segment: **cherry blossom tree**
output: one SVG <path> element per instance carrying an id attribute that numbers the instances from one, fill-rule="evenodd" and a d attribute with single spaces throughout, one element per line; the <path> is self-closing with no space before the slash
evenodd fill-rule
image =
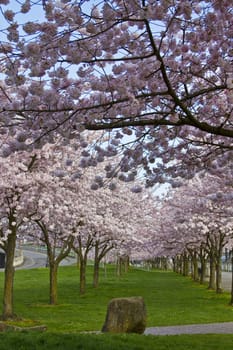
<path id="1" fill-rule="evenodd" d="M 66 225 L 66 229 L 70 228 L 67 221 L 67 214 L 65 215 L 66 208 L 64 200 L 64 190 L 65 178 L 69 179 L 68 183 L 75 184 L 77 177 L 77 159 L 71 160 L 67 158 L 69 150 L 65 145 L 65 151 L 59 140 L 59 145 L 45 145 L 42 149 L 36 150 L 32 153 L 22 151 L 13 153 L 6 159 L 0 157 L 1 179 L 0 185 L 1 195 L 1 205 L 0 216 L 1 220 L 0 243 L 6 254 L 5 275 L 3 302 L 3 318 L 5 319 L 14 317 L 13 305 L 14 259 L 17 235 L 26 234 L 25 230 L 27 229 L 29 221 L 34 220 L 42 226 L 45 239 L 49 229 L 51 232 L 53 223 L 50 214 L 56 215 L 57 220 L 62 219 L 60 223 Z M 63 234 L 67 233 L 63 225 Z M 68 187 L 70 199 L 70 189 Z M 53 211 L 54 207 L 58 210 Z M 51 254 L 49 259 L 52 261 Z"/>
<path id="2" fill-rule="evenodd" d="M 0 167 L 1 171 L 0 190 L 1 194 L 0 199 L 0 247 L 4 250 L 6 259 L 5 266 L 5 273 L 3 299 L 3 308 L 2 319 L 14 318 L 13 301 L 14 264 L 14 259 L 17 236 L 20 232 L 20 229 L 25 222 L 25 220 L 34 214 L 34 208 L 31 207 L 31 201 L 33 197 L 36 181 L 33 175 L 36 159 L 35 155 L 32 158 L 30 154 L 19 153 L 6 159 L 0 158 Z"/>
<path id="3" fill-rule="evenodd" d="M 180 262 L 180 270 L 182 273 L 185 268 L 185 261 L 187 251 L 191 258 L 192 264 L 192 271 L 194 280 L 199 280 L 198 271 L 198 261 L 202 262 L 201 269 L 204 273 L 207 255 L 210 262 L 210 275 L 209 288 L 216 288 L 216 292 L 221 292 L 221 262 L 224 246 L 231 244 L 232 240 L 232 210 L 231 206 L 232 190 L 231 182 L 227 176 L 215 176 L 206 174 L 205 176 L 197 177 L 183 186 L 177 189 L 165 202 L 161 208 L 159 215 L 161 218 L 159 226 L 157 230 L 160 230 L 160 243 L 164 244 L 164 249 L 170 250 L 170 254 L 174 255 L 178 255 Z M 228 174 L 227 167 L 224 174 Z M 203 282 L 203 275 L 200 280 Z"/>
<path id="4" fill-rule="evenodd" d="M 35 240 L 39 240 L 47 246 L 48 264 L 50 275 L 50 296 L 49 300 L 50 304 L 56 304 L 58 299 L 57 284 L 57 273 L 59 264 L 69 253 L 71 248 L 78 254 L 80 263 L 80 292 L 83 294 L 85 290 L 85 272 L 87 260 L 87 255 L 94 243 L 101 237 L 97 233 L 108 229 L 109 231 L 117 225 L 107 209 L 106 211 L 106 218 L 103 223 L 99 218 L 101 214 L 98 211 L 105 206 L 111 203 L 112 190 L 103 187 L 100 192 L 92 190 L 92 186 L 91 182 L 93 177 L 92 170 L 88 168 L 82 172 L 77 169 L 80 153 L 74 146 L 77 144 L 62 146 L 59 142 L 53 146 L 46 145 L 42 149 L 46 154 L 47 162 L 42 170 L 46 172 L 47 181 L 40 189 L 37 200 L 34 204 L 35 208 L 35 213 L 31 220 L 36 226 L 29 223 L 27 229 L 31 234 Z"/>
<path id="5" fill-rule="evenodd" d="M 97 288 L 99 284 L 99 278 L 100 264 L 110 251 L 111 251 L 117 246 L 115 240 L 110 238 L 112 237 L 108 235 L 105 236 L 107 237 L 102 237 L 96 240 L 94 246 L 94 264 L 93 283 L 93 288 Z"/>
<path id="6" fill-rule="evenodd" d="M 0 51 L 2 80 L 0 89 L 1 107 L 1 132 L 3 136 L 2 154 L 6 156 L 13 151 L 24 148 L 30 149 L 44 142 L 51 142 L 58 131 L 68 139 L 87 130 L 104 130 L 110 133 L 111 139 L 108 148 L 95 147 L 97 161 L 109 154 L 121 153 L 120 171 L 127 172 L 135 168 L 142 167 L 147 176 L 147 186 L 166 181 L 166 176 L 188 178 L 198 169 L 206 167 L 215 159 L 225 164 L 231 159 L 233 130 L 231 126 L 232 120 L 233 80 L 232 63 L 232 6 L 227 0 L 190 1 L 158 1 L 136 0 L 85 1 L 79 2 L 70 0 L 32 2 L 27 0 L 12 7 L 13 1 L 1 0 L 1 39 Z"/>
<path id="7" fill-rule="evenodd" d="M 57 274 L 59 265 L 62 260 L 67 257 L 71 250 L 74 239 L 73 233 L 74 231 L 74 225 L 78 225 L 78 212 L 76 213 L 77 217 L 76 219 L 74 219 L 73 210 L 73 201 L 75 199 L 71 192 L 66 189 L 64 185 L 60 186 L 56 181 L 53 186 L 49 185 L 41 191 L 38 200 L 37 209 L 34 216 L 32 217 L 31 224 L 27 225 L 27 230 L 36 242 L 37 241 L 41 242 L 47 247 L 47 265 L 49 269 L 49 287 L 49 304 L 57 304 L 58 299 L 57 282 Z"/>
<path id="8" fill-rule="evenodd" d="M 100 262 L 107 253 L 114 248 L 115 252 L 121 250 L 123 246 L 132 245 L 137 238 L 138 232 L 145 226 L 146 214 L 142 209 L 142 207 L 148 208 L 149 203 L 146 198 L 142 198 L 140 194 L 134 193 L 124 183 L 121 185 L 117 184 L 115 190 L 107 188 L 102 188 L 97 191 L 92 191 L 89 186 L 85 191 L 85 210 L 83 210 L 82 225 L 74 232 L 75 238 L 73 245 L 73 249 L 77 254 L 79 258 L 80 278 L 80 293 L 84 295 L 86 282 L 85 277 L 87 259 L 91 254 L 94 259 L 94 274 L 93 283 L 96 288 L 98 284 L 99 266 Z M 85 179 L 89 176 L 87 171 Z M 83 181 L 82 188 L 86 185 Z"/>
<path id="9" fill-rule="evenodd" d="M 46 143 L 56 143 L 58 133 L 67 143 L 75 141 L 82 148 L 80 168 L 95 167 L 108 157 L 112 163 L 105 166 L 106 179 L 119 179 L 126 182 L 134 181 L 138 173 L 146 177 L 146 187 L 170 181 L 174 187 L 193 177 L 197 171 L 208 170 L 212 175 L 223 174 L 226 168 L 231 179 L 232 153 L 232 103 L 233 99 L 232 42 L 233 13 L 231 3 L 225 0 L 159 1 L 136 0 L 84 1 L 65 0 L 32 2 L 27 0 L 21 3 L 8 0 L 0 0 L 1 11 L 0 50 L 0 64 L 1 74 L 0 93 L 1 107 L 0 111 L 1 157 L 7 157 L 17 151 L 35 152 Z M 206 230 L 213 231 L 210 223 L 216 211 L 215 200 L 210 198 L 207 207 L 202 203 L 208 214 L 208 219 L 197 220 L 191 210 L 185 222 L 178 222 L 177 229 L 169 226 L 169 232 L 182 232 L 172 252 L 187 250 L 185 230 L 190 233 L 192 248 L 200 243 L 199 239 Z M 51 169 L 62 182 L 67 175 L 67 167 L 71 160 L 68 156 L 66 166 L 61 166 L 58 157 Z M 87 130 L 99 130 L 99 141 L 86 140 Z M 103 177 L 96 176 L 92 189 L 103 188 Z M 71 164 L 71 170 L 76 180 L 81 174 Z M 216 231 L 222 226 L 224 213 L 216 226 Z M 199 231 L 198 239 L 193 241 L 193 230 Z M 133 186 L 133 192 L 141 192 L 140 186 Z M 109 185 L 113 190 L 116 184 L 110 180 Z M 223 204 L 225 213 L 231 209 Z M 169 220 L 171 226 L 176 221 Z"/>

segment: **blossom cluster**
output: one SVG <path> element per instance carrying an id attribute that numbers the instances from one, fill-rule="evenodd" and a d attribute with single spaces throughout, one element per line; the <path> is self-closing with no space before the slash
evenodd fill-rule
<path id="1" fill-rule="evenodd" d="M 86 129 L 96 129 L 107 130 L 111 137 L 111 146 L 103 152 L 103 147 L 96 150 L 97 155 L 88 162 L 83 161 L 83 165 L 97 166 L 98 162 L 107 156 L 120 155 L 122 173 L 141 168 L 146 175 L 148 186 L 169 181 L 179 176 L 186 178 L 193 176 L 201 167 L 219 157 L 219 150 L 223 149 L 228 154 L 232 144 L 232 50 L 232 7 L 229 2 L 220 0 L 196 1 L 127 1 L 117 0 L 101 2 L 52 1 L 39 1 L 35 3 L 25 0 L 14 11 L 13 1 L 1 1 L 2 24 L 0 52 L 2 69 L 0 94 L 1 102 L 0 120 L 1 132 L 5 134 L 2 153 L 6 156 L 18 150 L 40 147 L 47 142 L 53 142 L 58 132 L 68 139 L 79 136 Z M 24 131 L 27 136 L 24 140 L 17 141 L 17 133 Z"/>

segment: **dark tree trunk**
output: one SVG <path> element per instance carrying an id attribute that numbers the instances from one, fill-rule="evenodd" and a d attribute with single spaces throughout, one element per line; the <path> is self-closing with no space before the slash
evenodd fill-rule
<path id="1" fill-rule="evenodd" d="M 216 281 L 215 276 L 216 267 L 215 266 L 215 262 L 213 257 L 211 253 L 210 258 L 210 273 L 209 280 L 208 289 L 215 290 L 216 286 L 215 281 Z"/>
<path id="2" fill-rule="evenodd" d="M 200 268 L 200 272 L 199 276 L 200 284 L 204 284 L 206 275 L 207 265 L 207 248 L 203 243 L 200 248 L 199 254 L 200 264 L 201 264 Z"/>
<path id="3" fill-rule="evenodd" d="M 54 263 L 53 263 L 49 265 L 50 269 L 49 271 L 50 275 L 50 297 L 49 301 L 51 305 L 56 305 L 58 300 L 57 285 L 57 280 L 58 264 Z"/>
<path id="4" fill-rule="evenodd" d="M 80 294 L 85 294 L 86 288 L 86 271 L 88 255 L 89 252 L 93 246 L 93 241 L 94 239 L 92 235 L 89 235 L 84 243 L 82 241 L 82 237 L 78 236 L 74 242 L 73 240 L 72 246 L 73 250 L 77 255 L 77 263 L 79 270 L 80 275 L 79 278 L 80 283 L 79 290 Z"/>
<path id="5" fill-rule="evenodd" d="M 175 256 L 173 259 L 172 257 L 173 267 L 173 272 L 177 272 L 177 260 Z"/>
<path id="6" fill-rule="evenodd" d="M 127 272 L 128 271 L 128 267 L 129 263 L 128 257 L 122 256 L 124 257 L 118 257 L 117 262 L 117 276 L 122 276 L 123 272 Z"/>
<path id="7" fill-rule="evenodd" d="M 80 259 L 80 293 L 81 295 L 85 294 L 86 288 L 86 271 L 87 259 L 88 258 L 84 257 Z"/>
<path id="8" fill-rule="evenodd" d="M 216 252 L 216 293 L 222 293 L 222 259 L 221 261 L 223 249 L 224 235 L 220 235 L 219 238 L 217 247 Z"/>
<path id="9" fill-rule="evenodd" d="M 94 267 L 93 282 L 93 286 L 94 288 L 98 288 L 99 282 L 99 266 L 100 264 L 99 259 L 95 259 L 94 263 Z"/>
<path id="10" fill-rule="evenodd" d="M 49 268 L 49 278 L 50 282 L 49 297 L 49 304 L 53 305 L 57 304 L 58 300 L 57 280 L 57 276 L 59 264 L 63 259 L 67 257 L 71 250 L 73 244 L 74 238 L 72 235 L 69 236 L 65 239 L 63 241 L 59 239 L 59 232 L 48 231 L 46 224 L 43 221 L 37 220 L 35 221 L 41 230 L 43 234 L 41 241 L 46 245 L 47 251 L 47 256 Z M 58 254 L 56 251 L 56 244 L 57 240 L 60 244 L 60 250 Z"/>
<path id="11" fill-rule="evenodd" d="M 76 262 L 78 270 L 80 267 L 80 259 L 79 254 L 77 254 L 77 258 Z"/>
<path id="12" fill-rule="evenodd" d="M 168 270 L 168 259 L 165 257 L 163 257 L 162 260 L 162 269 L 166 271 Z"/>
<path id="13" fill-rule="evenodd" d="M 178 269 L 179 274 L 182 274 L 182 260 L 181 256 L 179 256 L 177 261 L 178 263 L 178 267 L 177 265 Z"/>
<path id="14" fill-rule="evenodd" d="M 124 271 L 126 274 L 129 270 L 129 264 L 130 260 L 128 255 L 126 256 L 124 256 L 123 265 L 124 263 Z"/>
<path id="15" fill-rule="evenodd" d="M 201 263 L 200 278 L 200 284 L 203 284 L 205 282 L 206 270 L 206 263 L 207 263 L 205 258 L 203 258 L 201 259 Z"/>
<path id="16" fill-rule="evenodd" d="M 95 244 L 95 250 L 94 265 L 93 282 L 93 287 L 96 288 L 98 287 L 99 279 L 99 266 L 100 262 L 99 253 L 99 247 L 98 240 Z"/>
<path id="17" fill-rule="evenodd" d="M 94 247 L 95 247 L 94 267 L 93 282 L 93 287 L 96 288 L 98 287 L 99 283 L 99 273 L 100 263 L 101 261 L 112 248 L 113 250 L 113 246 L 109 241 L 109 240 L 102 241 L 96 240 Z"/>
<path id="18" fill-rule="evenodd" d="M 198 267 L 198 263 L 196 257 L 195 257 L 193 261 L 193 277 L 194 281 L 199 281 Z"/>
<path id="19" fill-rule="evenodd" d="M 94 265 L 93 282 L 93 287 L 96 288 L 98 287 L 99 283 L 99 269 L 100 263 L 102 256 L 100 253 L 99 244 L 98 240 L 95 244 L 95 250 Z"/>
<path id="20" fill-rule="evenodd" d="M 198 262 L 197 253 L 196 251 L 192 251 L 190 252 L 192 267 L 192 277 L 195 282 L 199 281 L 198 266 Z"/>
<path id="21" fill-rule="evenodd" d="M 6 255 L 5 270 L 4 290 L 3 297 L 3 308 L 2 319 L 7 320 L 15 317 L 13 309 L 13 294 L 14 276 L 14 272 L 15 270 L 13 264 L 14 264 L 14 260 L 16 241 L 16 230 L 12 229 L 12 233 L 8 235 L 5 252 Z"/>
<path id="22" fill-rule="evenodd" d="M 182 271 L 183 276 L 188 276 L 189 272 L 189 259 L 187 253 L 184 253 L 183 256 L 183 273 Z"/>
<path id="23" fill-rule="evenodd" d="M 219 258 L 217 263 L 216 266 L 216 292 L 218 293 L 222 293 L 222 274 L 221 259 Z"/>
<path id="24" fill-rule="evenodd" d="M 119 278 L 122 274 L 122 260 L 121 262 L 122 258 L 121 257 L 117 257 L 116 268 L 116 273 Z"/>

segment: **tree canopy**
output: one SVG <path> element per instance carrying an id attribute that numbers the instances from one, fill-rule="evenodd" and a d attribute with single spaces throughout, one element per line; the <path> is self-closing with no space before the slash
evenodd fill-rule
<path id="1" fill-rule="evenodd" d="M 232 68 L 233 14 L 231 3 L 225 0 L 185 1 L 152 1 L 140 0 L 80 1 L 68 0 L 31 2 L 27 0 L 20 2 L 1 0 L 1 11 L 0 59 L 2 80 L 0 88 L 1 107 L 0 114 L 0 128 L 2 135 L 2 155 L 6 156 L 14 150 L 38 147 L 44 142 L 51 142 L 56 134 L 60 133 L 68 139 L 79 136 L 85 130 L 102 130 L 109 133 L 111 142 L 107 148 L 95 147 L 96 159 L 121 152 L 122 158 L 120 170 L 126 172 L 134 168 L 142 167 L 147 175 L 147 186 L 165 181 L 164 174 L 173 177 L 191 177 L 196 170 L 211 163 L 214 158 L 227 163 L 231 157 L 233 132 L 232 127 L 233 76 Z"/>

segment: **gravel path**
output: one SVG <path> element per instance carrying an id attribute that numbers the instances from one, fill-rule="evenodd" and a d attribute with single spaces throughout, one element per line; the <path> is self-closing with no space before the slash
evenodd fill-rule
<path id="1" fill-rule="evenodd" d="M 189 334 L 233 334 L 233 322 L 225 322 L 223 323 L 201 324 L 174 326 L 158 327 L 154 327 L 146 328 L 145 332 L 143 333 L 146 335 L 168 335 Z"/>

